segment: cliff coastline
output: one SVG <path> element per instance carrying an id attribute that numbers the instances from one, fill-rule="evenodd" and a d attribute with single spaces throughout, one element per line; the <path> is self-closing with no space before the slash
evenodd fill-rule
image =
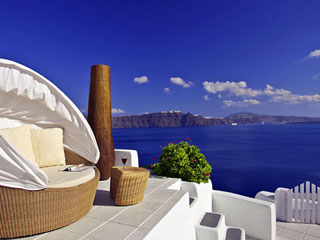
<path id="1" fill-rule="evenodd" d="M 166 111 L 168 112 L 163 112 L 126 116 L 122 116 L 112 117 L 112 128 L 139 128 L 162 127 L 192 127 L 207 126 L 227 124 L 278 124 L 301 123 L 320 123 L 320 118 L 312 117 L 290 116 L 283 116 L 261 115 L 252 113 L 244 112 L 233 114 L 224 118 L 210 117 L 206 117 L 199 115 L 195 115 L 191 113 L 185 113 L 178 111 Z"/>

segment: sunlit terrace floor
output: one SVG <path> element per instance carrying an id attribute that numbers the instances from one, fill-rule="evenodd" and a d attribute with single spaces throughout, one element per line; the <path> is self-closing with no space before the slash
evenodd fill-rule
<path id="1" fill-rule="evenodd" d="M 320 238 L 320 225 L 312 224 L 303 224 L 291 223 L 277 222 L 277 238 L 275 239 L 282 240 L 286 240 L 290 239 L 299 240 L 319 240 Z"/>
<path id="2" fill-rule="evenodd" d="M 20 239 L 62 240 L 66 239 L 71 240 L 75 239 L 92 240 L 100 240 L 104 239 L 113 240 L 134 240 L 143 239 L 151 230 L 187 192 L 168 189 L 167 188 L 178 181 L 177 179 L 167 178 L 162 178 L 151 176 L 148 182 L 143 202 L 139 204 L 125 207 L 115 206 L 109 194 L 110 185 L 110 181 L 100 181 L 93 208 L 85 217 L 74 223 L 66 227 L 50 232 Z M 277 240 L 320 240 L 320 225 L 300 224 L 277 222 Z"/>

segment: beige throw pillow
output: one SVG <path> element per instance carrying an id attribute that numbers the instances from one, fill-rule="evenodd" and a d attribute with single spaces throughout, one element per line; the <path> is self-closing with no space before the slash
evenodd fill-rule
<path id="1" fill-rule="evenodd" d="M 30 133 L 30 126 L 20 126 L 22 127 L 8 128 L 4 129 L 0 129 L 1 134 L 5 137 L 7 141 L 8 141 L 25 157 L 29 160 L 37 165 L 33 151 L 33 150 Z"/>
<path id="2" fill-rule="evenodd" d="M 58 128 L 51 128 L 49 129 L 31 129 L 31 138 L 33 150 L 35 157 L 36 161 L 40 167 L 47 167 L 61 165 L 65 165 L 65 158 L 63 142 L 63 133 L 62 129 Z"/>

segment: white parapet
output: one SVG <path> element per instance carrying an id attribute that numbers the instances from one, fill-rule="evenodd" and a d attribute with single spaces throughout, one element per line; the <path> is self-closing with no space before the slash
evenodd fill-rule
<path id="1" fill-rule="evenodd" d="M 123 165 L 122 161 L 122 157 L 127 157 L 127 161 L 126 166 L 137 167 L 139 167 L 139 163 L 138 154 L 136 150 L 120 149 L 115 149 L 115 166 L 121 166 Z"/>
<path id="2" fill-rule="evenodd" d="M 181 238 L 181 230 L 187 225 L 189 217 L 189 194 L 186 192 L 181 192 L 181 196 L 177 202 L 171 206 L 164 205 L 163 207 L 170 207 L 170 208 L 167 214 L 161 218 L 157 225 L 152 228 L 152 229 L 144 239 L 147 240 L 163 240 L 174 239 L 195 240 L 195 236 L 193 235 L 193 231 L 190 231 L 187 238 Z M 192 229 L 188 228 L 190 230 L 194 230 Z"/>
<path id="3" fill-rule="evenodd" d="M 274 203 L 275 201 L 275 193 L 273 192 L 263 191 L 261 191 L 257 193 L 255 197 L 255 199 L 258 199 Z"/>

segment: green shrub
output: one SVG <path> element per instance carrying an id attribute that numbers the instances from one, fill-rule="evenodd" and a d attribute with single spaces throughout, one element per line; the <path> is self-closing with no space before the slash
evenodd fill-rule
<path id="1" fill-rule="evenodd" d="M 152 166 L 154 170 L 155 174 L 170 177 L 180 178 L 185 181 L 200 183 L 202 182 L 207 183 L 209 180 L 210 174 L 212 169 L 210 165 L 206 160 L 204 154 L 200 153 L 200 149 L 196 146 L 188 144 L 189 142 L 182 141 L 177 144 L 171 143 L 166 146 L 162 148 L 162 154 L 159 163 L 156 163 Z M 186 139 L 189 140 L 189 138 Z"/>

